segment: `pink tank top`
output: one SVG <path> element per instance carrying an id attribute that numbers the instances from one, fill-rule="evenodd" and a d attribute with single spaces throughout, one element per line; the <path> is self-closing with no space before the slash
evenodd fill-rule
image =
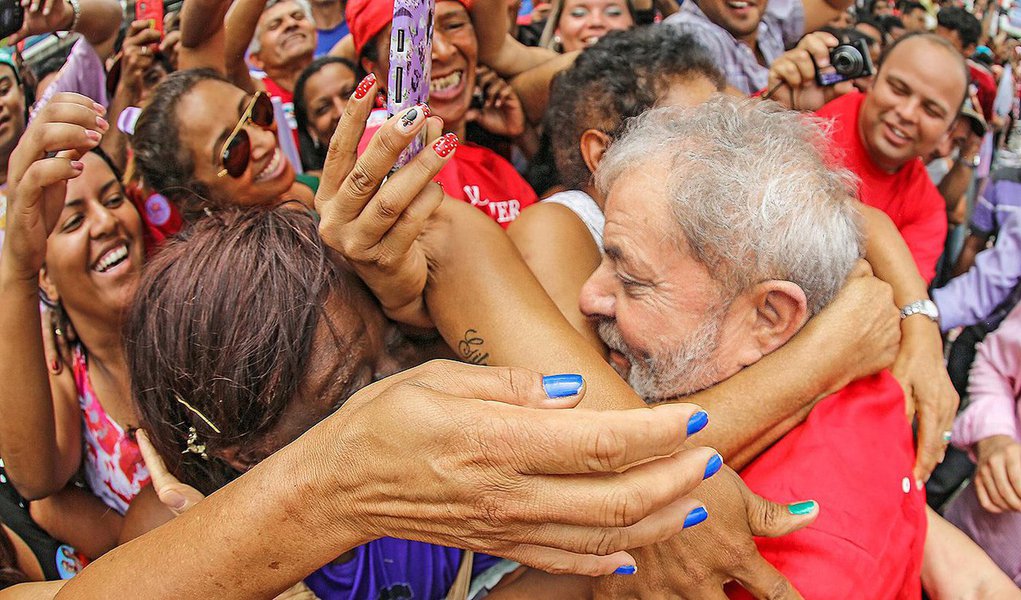
<path id="1" fill-rule="evenodd" d="M 81 346 L 75 348 L 73 355 L 73 373 L 83 420 L 83 442 L 85 457 L 85 476 L 94 494 L 100 498 L 111 508 L 123 515 L 130 502 L 150 480 L 149 475 L 136 442 L 126 434 L 122 428 L 108 416 L 97 398 L 88 374 L 87 360 Z"/>

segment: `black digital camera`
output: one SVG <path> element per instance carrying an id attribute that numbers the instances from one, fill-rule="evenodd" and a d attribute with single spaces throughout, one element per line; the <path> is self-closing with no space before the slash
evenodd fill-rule
<path id="1" fill-rule="evenodd" d="M 830 66 L 825 68 L 816 67 L 816 81 L 821 86 L 831 86 L 841 82 L 869 76 L 874 73 L 874 67 L 866 40 L 860 39 L 851 43 L 838 45 L 830 51 Z"/>

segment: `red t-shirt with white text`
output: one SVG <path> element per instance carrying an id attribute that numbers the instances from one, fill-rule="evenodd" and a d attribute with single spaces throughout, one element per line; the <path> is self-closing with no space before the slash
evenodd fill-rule
<path id="1" fill-rule="evenodd" d="M 442 185 L 445 193 L 453 198 L 472 204 L 506 229 L 518 216 L 523 209 L 539 201 L 534 191 L 508 161 L 490 149 L 475 144 L 461 142 L 452 158 L 439 173 L 434 180 Z M 367 123 L 366 129 L 360 141 L 358 151 L 360 155 L 365 150 L 372 137 L 386 119 L 386 110 L 374 110 Z"/>
<path id="2" fill-rule="evenodd" d="M 901 233 L 916 263 L 919 272 L 928 283 L 934 278 L 938 260 L 943 251 L 948 227 L 945 202 L 932 182 L 920 158 L 913 159 L 892 174 L 879 168 L 870 158 L 860 138 L 858 127 L 860 110 L 865 94 L 854 92 L 840 97 L 826 104 L 815 114 L 832 122 L 830 137 L 835 159 L 860 178 L 859 197 L 862 202 L 886 213 Z"/>

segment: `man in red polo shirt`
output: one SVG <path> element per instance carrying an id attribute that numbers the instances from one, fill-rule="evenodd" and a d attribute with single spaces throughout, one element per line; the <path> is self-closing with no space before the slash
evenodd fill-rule
<path id="1" fill-rule="evenodd" d="M 644 114 L 611 146 L 596 172 L 597 184 L 606 196 L 603 262 L 582 288 L 580 309 L 596 322 L 616 368 L 649 404 L 692 393 L 724 380 L 785 344 L 839 289 L 863 252 L 856 202 L 845 171 L 832 168 L 818 151 L 824 140 L 815 124 L 768 104 L 720 97 L 688 111 L 658 108 Z M 805 598 L 918 598 L 926 522 L 925 499 L 912 478 L 915 453 L 902 390 L 889 372 L 857 381 L 763 434 L 763 451 L 741 474 L 751 490 L 780 503 L 812 498 L 821 506 L 818 519 L 804 529 L 776 540 L 756 539 L 762 556 L 783 573 Z M 739 469 L 750 456 L 726 456 L 727 463 Z M 792 512 L 813 510 L 815 503 L 791 506 Z M 626 595 L 628 582 L 616 582 L 615 591 Z M 713 405 L 705 404 L 712 424 Z"/>
<path id="2" fill-rule="evenodd" d="M 884 211 L 900 231 L 923 278 L 930 283 L 943 249 L 947 231 L 945 203 L 928 176 L 921 158 L 930 154 L 944 138 L 957 118 L 968 88 L 968 73 L 961 54 L 946 40 L 933 34 L 914 34 L 903 37 L 889 48 L 869 93 L 847 92 L 852 86 L 847 82 L 820 89 L 815 80 L 815 65 L 829 65 L 829 50 L 838 43 L 830 34 L 816 33 L 805 37 L 796 48 L 777 61 L 771 70 L 770 89 L 777 89 L 771 97 L 790 107 L 803 110 L 814 110 L 831 124 L 830 145 L 834 152 L 833 158 L 860 178 L 859 198 L 864 203 Z"/>

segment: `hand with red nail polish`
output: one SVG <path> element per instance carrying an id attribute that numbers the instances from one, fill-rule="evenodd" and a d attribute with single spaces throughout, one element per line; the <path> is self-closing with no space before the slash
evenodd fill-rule
<path id="1" fill-rule="evenodd" d="M 361 82 L 352 97 L 331 142 L 316 200 L 316 208 L 320 215 L 320 232 L 325 242 L 341 254 L 376 295 L 388 318 L 414 327 L 431 328 L 431 319 L 425 307 L 423 296 L 428 274 L 426 255 L 418 238 L 443 198 L 442 189 L 432 181 L 450 158 L 457 145 L 457 137 L 451 133 L 440 137 L 442 121 L 431 115 L 428 106 L 421 104 L 411 107 L 387 121 L 375 134 L 363 154 L 359 157 L 356 151 L 372 106 L 370 91 L 374 89 L 375 81 L 371 76 Z M 393 171 L 401 152 L 424 131 L 434 151 L 422 151 L 399 170 Z"/>

